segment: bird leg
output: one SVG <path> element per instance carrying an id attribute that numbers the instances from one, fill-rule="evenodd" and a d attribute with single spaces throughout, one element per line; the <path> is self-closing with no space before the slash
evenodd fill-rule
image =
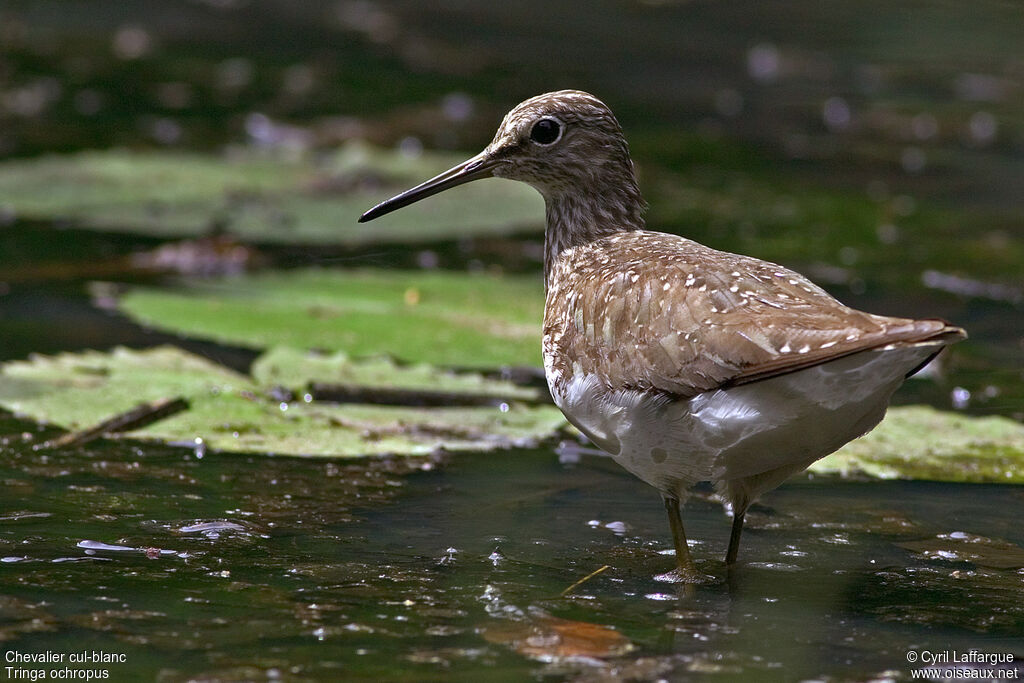
<path id="1" fill-rule="evenodd" d="M 668 515 L 674 543 L 678 568 L 683 575 L 692 574 L 696 571 L 690 554 L 680 513 L 680 503 L 678 498 L 670 496 L 663 496 L 664 505 Z"/>
<path id="2" fill-rule="evenodd" d="M 739 511 L 734 507 L 734 512 L 730 540 L 725 561 L 727 565 L 734 565 L 737 559 L 738 549 L 744 522 L 745 510 Z"/>

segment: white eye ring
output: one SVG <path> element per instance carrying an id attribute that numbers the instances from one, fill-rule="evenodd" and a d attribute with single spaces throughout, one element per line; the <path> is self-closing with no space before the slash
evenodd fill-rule
<path id="1" fill-rule="evenodd" d="M 531 128 L 529 137 L 532 142 L 542 146 L 549 146 L 554 144 L 560 140 L 563 134 L 565 126 L 562 122 L 555 118 L 550 116 L 545 116 L 534 123 Z"/>

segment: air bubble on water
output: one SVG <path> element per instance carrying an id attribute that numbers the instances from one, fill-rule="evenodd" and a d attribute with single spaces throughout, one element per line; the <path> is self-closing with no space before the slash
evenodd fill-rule
<path id="1" fill-rule="evenodd" d="M 613 521 L 605 524 L 605 528 L 611 531 L 617 535 L 622 535 L 627 531 L 627 526 L 624 522 L 620 521 Z"/>
<path id="2" fill-rule="evenodd" d="M 936 136 L 939 131 L 939 126 L 937 118 L 929 113 L 921 113 L 911 119 L 911 130 L 915 138 L 919 140 L 927 140 Z"/>
<path id="3" fill-rule="evenodd" d="M 823 106 L 822 113 L 822 117 L 825 124 L 829 129 L 835 131 L 844 130 L 850 126 L 852 119 L 851 109 L 845 99 L 837 96 L 826 100 Z"/>
<path id="4" fill-rule="evenodd" d="M 676 600 L 677 596 L 671 594 L 663 593 L 652 593 L 644 595 L 645 599 L 653 600 L 658 601 L 669 601 Z"/>
<path id="5" fill-rule="evenodd" d="M 998 123 L 993 115 L 986 111 L 978 111 L 969 118 L 968 125 L 968 132 L 972 141 L 978 144 L 983 145 L 989 144 L 995 139 L 998 129 Z"/>
<path id="6" fill-rule="evenodd" d="M 891 223 L 882 223 L 876 229 L 876 233 L 879 241 L 883 244 L 893 244 L 900 238 L 900 231 L 898 227 Z"/>
<path id="7" fill-rule="evenodd" d="M 119 59 L 130 60 L 138 59 L 150 52 L 153 46 L 153 41 L 150 33 L 140 26 L 136 25 L 124 25 L 115 32 L 112 44 L 112 50 Z"/>
<path id="8" fill-rule="evenodd" d="M 457 558 L 458 551 L 459 550 L 453 547 L 448 547 L 443 556 L 438 560 L 437 565 L 446 566 L 454 564 Z"/>
<path id="9" fill-rule="evenodd" d="M 731 88 L 727 88 L 718 91 L 715 95 L 714 101 L 716 110 L 722 115 L 728 117 L 734 117 L 740 114 L 743 108 L 743 96 L 736 90 Z"/>
<path id="10" fill-rule="evenodd" d="M 892 199 L 892 207 L 895 212 L 902 216 L 908 216 L 913 214 L 916 209 L 916 202 L 913 197 L 906 195 L 898 195 Z"/>
<path id="11" fill-rule="evenodd" d="M 778 49 L 771 43 L 761 43 L 750 48 L 747 55 L 748 74 L 755 80 L 764 84 L 772 83 L 779 77 L 781 59 Z"/>
<path id="12" fill-rule="evenodd" d="M 416 256 L 417 266 L 423 269 L 433 269 L 438 268 L 440 261 L 438 254 L 431 250 L 425 250 L 418 252 Z"/>
<path id="13" fill-rule="evenodd" d="M 221 90 L 238 90 L 250 84 L 254 75 L 254 67 L 251 61 L 243 58 L 231 58 L 220 63 L 216 70 L 216 85 Z"/>
<path id="14" fill-rule="evenodd" d="M 875 179 L 869 182 L 866 187 L 866 194 L 872 201 L 879 202 L 885 201 L 890 196 L 890 191 L 887 184 L 883 180 Z"/>
<path id="15" fill-rule="evenodd" d="M 446 95 L 442 101 L 442 108 L 445 118 L 450 121 L 457 122 L 465 121 L 473 115 L 475 108 L 473 100 L 470 96 L 465 93 L 459 92 L 454 92 Z"/>
<path id="16" fill-rule="evenodd" d="M 912 146 L 903 150 L 900 160 L 901 165 L 907 173 L 915 174 L 923 171 L 927 164 L 927 158 L 925 153 L 921 148 Z"/>
<path id="17" fill-rule="evenodd" d="M 959 409 L 966 409 L 970 403 L 971 395 L 970 391 L 962 387 L 954 387 L 951 393 L 951 401 L 954 408 Z"/>
<path id="18" fill-rule="evenodd" d="M 398 146 L 398 151 L 403 158 L 410 159 L 414 159 L 418 158 L 422 155 L 424 146 L 422 142 L 419 138 L 412 136 L 406 136 L 399 141 Z"/>

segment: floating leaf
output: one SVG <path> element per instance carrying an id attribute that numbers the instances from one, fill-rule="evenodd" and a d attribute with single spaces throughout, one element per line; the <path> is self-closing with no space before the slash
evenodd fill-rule
<path id="1" fill-rule="evenodd" d="M 540 277 L 419 271 L 361 270 L 353 271 L 303 270 L 190 282 L 178 290 L 135 287 L 120 298 L 119 308 L 146 325 L 192 337 L 257 348 L 284 346 L 344 351 L 353 357 L 389 354 L 404 361 L 454 366 L 498 367 L 505 365 L 539 366 L 543 292 Z"/>
<path id="2" fill-rule="evenodd" d="M 509 401 L 518 400 L 536 402 L 542 398 L 538 390 L 503 381 L 490 380 L 475 372 L 453 372 L 422 363 L 402 366 L 385 357 L 370 357 L 356 362 L 343 352 L 328 354 L 285 347 L 275 347 L 264 354 L 253 363 L 251 373 L 256 382 L 265 387 L 283 386 L 300 395 L 311 383 L 326 384 L 335 383 L 365 387 L 368 391 L 377 388 L 419 390 L 435 390 L 441 388 L 454 395 L 479 396 L 501 396 Z"/>
<path id="3" fill-rule="evenodd" d="M 33 219 L 69 219 L 83 227 L 169 237 L 188 237 L 206 234 L 214 228 L 254 242 L 352 245 L 393 241 L 410 242 L 488 234 L 504 234 L 525 229 L 541 230 L 544 203 L 535 191 L 520 183 L 492 180 L 472 184 L 423 203 L 414 213 L 399 212 L 364 226 L 356 220 L 367 209 L 411 184 L 427 178 L 462 160 L 459 156 L 425 153 L 413 158 L 351 142 L 328 162 L 316 164 L 308 160 L 288 161 L 246 152 L 223 158 L 185 153 L 108 151 L 10 161 L 0 164 L 0 209 Z"/>
<path id="4" fill-rule="evenodd" d="M 224 396 L 236 396 L 242 392 L 254 392 L 258 389 L 247 377 L 199 357 L 166 345 L 142 352 L 119 347 L 109 353 L 90 351 L 52 356 L 34 355 L 31 360 L 10 362 L 0 366 L 0 403 L 8 410 L 69 429 L 82 429 L 93 425 L 113 415 L 125 412 L 142 402 L 180 396 L 188 400 L 193 412 L 214 414 L 217 410 L 214 406 Z"/>
<path id="5" fill-rule="evenodd" d="M 0 367 L 0 406 L 8 410 L 71 430 L 87 428 L 144 401 L 177 395 L 186 398 L 191 409 L 126 434 L 131 437 L 172 442 L 192 442 L 198 438 L 215 450 L 318 456 L 347 456 L 391 453 L 416 455 L 442 450 L 482 450 L 530 444 L 554 434 L 563 424 L 562 416 L 554 406 L 527 407 L 514 403 L 503 407 L 445 408 L 423 409 L 360 405 L 339 405 L 302 401 L 281 402 L 255 380 L 168 345 L 142 351 L 119 348 L 109 353 L 88 351 L 7 363 Z M 265 362 L 257 360 L 258 375 L 263 378 L 274 376 L 274 370 L 288 365 L 294 381 L 302 385 L 325 363 L 315 357 L 304 367 L 298 354 L 277 350 Z M 469 383 L 493 393 L 510 389 L 505 383 L 489 383 L 481 378 L 453 378 L 454 391 Z M 376 360 L 369 370 L 352 370 L 355 377 L 384 376 L 384 369 Z M 450 375 L 435 373 L 434 379 L 441 387 Z M 407 374 L 396 368 L 399 385 Z"/>
<path id="6" fill-rule="evenodd" d="M 882 423 L 870 433 L 811 466 L 810 471 L 845 475 L 857 474 L 886 479 L 912 479 L 955 482 L 1024 483 L 1024 425 L 1002 417 L 975 417 L 940 411 L 924 406 L 892 407 Z"/>

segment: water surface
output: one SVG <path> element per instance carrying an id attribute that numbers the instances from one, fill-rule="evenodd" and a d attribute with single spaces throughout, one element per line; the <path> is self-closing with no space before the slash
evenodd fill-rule
<path id="1" fill-rule="evenodd" d="M 125 662 L 106 665 L 115 681 L 131 678 L 245 680 L 257 679 L 328 680 L 521 679 L 526 676 L 684 679 L 695 672 L 712 679 L 908 677 L 907 651 L 976 650 L 1024 655 L 1024 571 L 928 557 L 896 545 L 962 531 L 1024 544 L 1015 516 L 1024 499 L 1018 487 L 797 480 L 770 494 L 749 515 L 739 566 L 730 573 L 721 562 L 729 524 L 720 507 L 701 493 L 686 506 L 685 518 L 697 561 L 714 582 L 691 590 L 653 578 L 673 565 L 667 524 L 657 495 L 604 458 L 586 455 L 579 463 L 561 463 L 551 448 L 446 458 L 447 462 L 396 459 L 353 463 L 212 454 L 193 449 L 109 442 L 72 452 L 36 454 L 7 443 L 0 478 L 5 503 L 0 532 L 0 589 L 6 650 L 72 652 L 90 649 L 125 655 Z M 559 618 L 607 627 L 621 634 L 605 658 L 555 656 L 550 631 Z M 564 589 L 606 564 L 609 568 L 562 597 Z"/>

